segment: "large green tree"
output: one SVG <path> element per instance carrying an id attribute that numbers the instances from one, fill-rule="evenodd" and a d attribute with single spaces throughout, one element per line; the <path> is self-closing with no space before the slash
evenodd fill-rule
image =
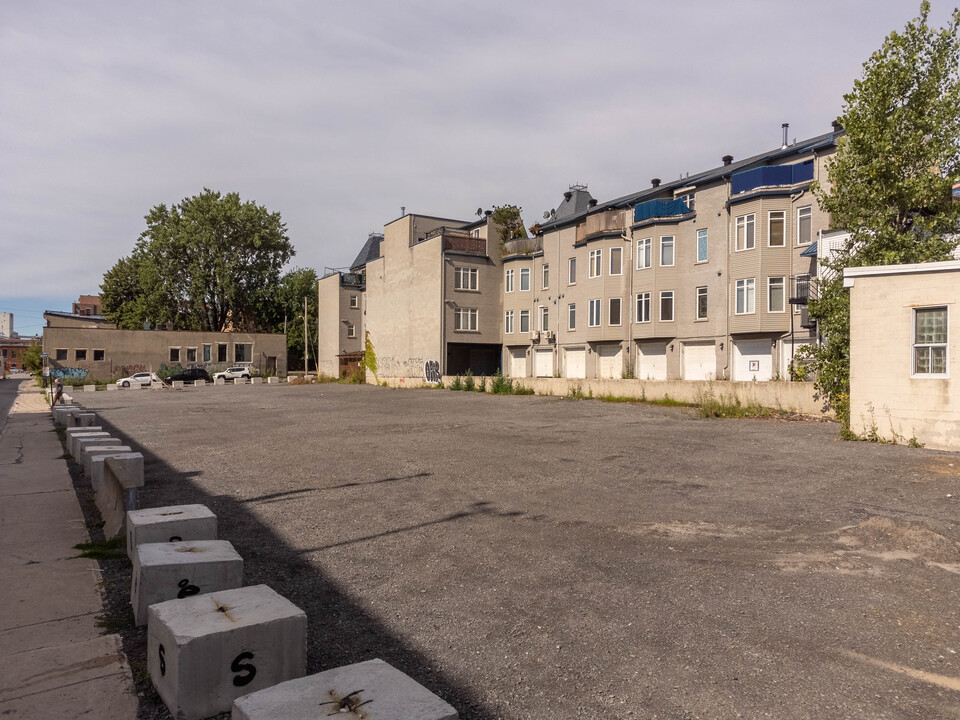
<path id="1" fill-rule="evenodd" d="M 302 369 L 305 343 L 304 334 L 304 300 L 306 299 L 307 333 L 311 366 L 315 365 L 317 348 L 318 296 L 318 277 L 315 270 L 307 268 L 296 268 L 285 274 L 281 280 L 278 290 L 278 301 L 275 307 L 272 324 L 277 331 L 281 331 L 286 319 L 287 335 L 288 365 L 291 369 Z"/>
<path id="2" fill-rule="evenodd" d="M 229 324 L 236 330 L 255 331 L 268 329 L 275 314 L 281 269 L 295 254 L 280 215 L 249 201 L 243 203 L 237 193 L 225 194 L 205 189 L 201 194 L 187 198 L 174 206 L 157 205 L 146 216 L 147 229 L 142 233 L 131 255 L 121 259 L 105 274 L 101 292 L 104 314 L 121 328 L 134 329 L 149 324 L 171 323 L 175 329 L 219 331 Z"/>
<path id="3" fill-rule="evenodd" d="M 954 10 L 945 28 L 931 28 L 928 23 L 929 2 L 921 3 L 920 16 L 909 22 L 902 32 L 892 32 L 866 63 L 852 91 L 844 96 L 844 111 L 839 119 L 845 133 L 839 140 L 836 154 L 827 163 L 830 187 L 813 187 L 822 208 L 831 213 L 833 227 L 850 231 L 848 246 L 822 269 L 818 300 L 811 302 L 810 312 L 818 321 L 823 344 L 807 349 L 809 362 L 817 373 L 817 384 L 847 429 L 849 425 L 849 298 L 841 280 L 844 267 L 924 262 L 948 259 L 955 246 L 960 204 L 951 201 L 951 187 L 960 170 L 960 10 Z"/>

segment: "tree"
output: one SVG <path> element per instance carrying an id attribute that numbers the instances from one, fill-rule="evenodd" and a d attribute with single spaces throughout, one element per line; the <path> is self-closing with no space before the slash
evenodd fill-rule
<path id="1" fill-rule="evenodd" d="M 919 17 L 909 22 L 902 33 L 892 32 L 864 65 L 862 76 L 846 96 L 840 121 L 845 133 L 839 140 L 836 154 L 826 164 L 831 187 L 813 186 L 821 208 L 832 214 L 832 226 L 850 231 L 848 246 L 832 261 L 828 261 L 819 290 L 819 299 L 811 302 L 810 313 L 817 321 L 823 344 L 806 349 L 806 359 L 817 374 L 817 385 L 847 430 L 849 426 L 849 297 L 841 282 L 844 267 L 922 262 L 948 259 L 955 248 L 960 205 L 951 201 L 951 186 L 960 169 L 960 10 L 954 10 L 946 28 L 930 28 L 927 22 L 930 4 L 922 2 Z"/>
<path id="2" fill-rule="evenodd" d="M 279 284 L 278 297 L 271 323 L 273 331 L 282 331 L 285 317 L 287 322 L 287 335 L 288 367 L 299 369 L 303 368 L 304 348 L 304 298 L 307 298 L 307 330 L 309 341 L 309 356 L 316 360 L 318 329 L 318 278 L 315 270 L 306 268 L 297 268 L 285 274 Z"/>
<path id="3" fill-rule="evenodd" d="M 295 253 L 279 215 L 249 201 L 243 203 L 235 192 L 225 195 L 205 188 L 203 193 L 183 200 L 170 208 L 159 204 L 146 215 L 147 228 L 141 235 L 131 255 L 122 259 L 105 274 L 101 294 L 105 316 L 120 327 L 128 329 L 142 328 L 146 324 L 172 323 L 175 329 L 220 331 L 230 324 L 234 330 L 257 331 L 265 329 L 275 311 L 281 269 Z"/>
<path id="4" fill-rule="evenodd" d="M 23 368 L 34 374 L 38 374 L 42 369 L 43 365 L 42 350 L 40 343 L 34 342 L 22 352 L 21 360 Z"/>
<path id="5" fill-rule="evenodd" d="M 521 208 L 514 205 L 504 205 L 502 206 L 494 206 L 491 216 L 492 221 L 499 226 L 499 239 L 501 247 L 509 240 L 528 237 L 521 216 Z"/>

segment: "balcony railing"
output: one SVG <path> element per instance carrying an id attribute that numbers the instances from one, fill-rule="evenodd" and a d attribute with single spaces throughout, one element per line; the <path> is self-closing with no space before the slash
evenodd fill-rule
<path id="1" fill-rule="evenodd" d="M 543 240 L 542 235 L 530 238 L 520 238 L 507 241 L 503 244 L 502 251 L 502 256 L 507 257 L 507 256 L 523 254 L 529 255 L 543 250 Z"/>
<path id="2" fill-rule="evenodd" d="M 634 222 L 636 223 L 655 218 L 680 216 L 685 215 L 691 212 L 684 200 L 680 199 L 656 199 L 637 204 L 634 209 Z"/>
<path id="3" fill-rule="evenodd" d="M 812 278 L 808 275 L 798 275 L 790 277 L 791 293 L 790 291 L 789 303 L 793 305 L 807 305 L 809 301 L 818 299 L 816 284 L 816 278 Z"/>
<path id="4" fill-rule="evenodd" d="M 442 236 L 442 248 L 444 252 L 451 251 L 482 255 L 487 255 L 487 242 L 485 238 L 472 236 L 469 232 L 456 228 L 439 227 L 430 231 L 421 239 L 411 243 L 411 246 L 438 236 Z"/>
<path id="5" fill-rule="evenodd" d="M 731 179 L 731 194 L 735 195 L 762 187 L 790 186 L 796 184 L 813 180 L 814 169 L 813 160 L 798 164 L 769 166 L 760 167 L 734 174 Z"/>
<path id="6" fill-rule="evenodd" d="M 340 273 L 340 280 L 341 286 L 350 287 L 362 287 L 365 282 L 365 275 L 358 273 Z"/>

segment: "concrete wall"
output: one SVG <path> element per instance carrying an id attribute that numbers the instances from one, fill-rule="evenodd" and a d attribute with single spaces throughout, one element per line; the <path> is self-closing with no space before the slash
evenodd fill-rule
<path id="1" fill-rule="evenodd" d="M 881 267 L 849 268 L 845 273 L 845 283 L 850 287 L 851 309 L 851 429 L 858 434 L 876 434 L 880 437 L 904 443 L 913 438 L 930 448 L 960 450 L 960 286 L 960 261 Z M 913 373 L 914 312 L 917 307 L 946 306 L 948 314 L 947 372 L 939 377 Z"/>
<path id="2" fill-rule="evenodd" d="M 335 376 L 339 374 L 339 354 L 362 352 L 364 344 L 364 290 L 356 286 L 342 284 L 342 273 L 335 273 L 320 280 L 318 284 L 319 304 L 319 314 L 318 371 L 325 374 Z M 354 329 L 354 337 L 348 337 L 348 331 L 351 324 Z M 356 298 L 355 307 L 351 307 L 351 298 Z"/>

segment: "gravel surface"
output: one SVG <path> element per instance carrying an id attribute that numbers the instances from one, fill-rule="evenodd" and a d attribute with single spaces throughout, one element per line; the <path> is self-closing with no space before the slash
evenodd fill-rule
<path id="1" fill-rule="evenodd" d="M 760 419 L 705 420 L 682 408 L 344 385 L 261 386 L 84 394 L 78 398 L 147 457 L 143 507 L 201 502 L 218 514 L 221 539 L 231 540 L 245 560 L 245 583 L 266 583 L 304 609 L 309 619 L 308 673 L 378 657 L 399 668 L 454 705 L 464 719 L 681 718 L 957 718 L 960 713 L 960 551 L 956 501 L 960 494 L 960 455 L 904 447 L 837 441 L 837 424 Z M 145 635 L 124 621 L 130 569 L 119 561 L 103 563 L 115 619 L 142 685 L 140 718 L 169 717 L 142 675 Z"/>

